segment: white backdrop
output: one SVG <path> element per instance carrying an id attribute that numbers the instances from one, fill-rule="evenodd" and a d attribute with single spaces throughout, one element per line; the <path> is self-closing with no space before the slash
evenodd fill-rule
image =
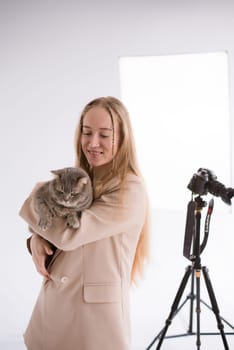
<path id="1" fill-rule="evenodd" d="M 18 210 L 36 181 L 47 179 L 50 169 L 73 164 L 74 158 L 73 141 L 74 131 L 81 108 L 92 98 L 103 95 L 120 96 L 118 57 L 125 56 L 228 50 L 230 55 L 231 75 L 231 131 L 233 135 L 234 75 L 234 44 L 233 40 L 234 26 L 233 16 L 234 4 L 227 0 L 213 1 L 207 0 L 192 2 L 186 0 L 106 1 L 44 1 L 10 0 L 0 2 L 0 41 L 1 45 L 0 66 L 0 111 L 1 125 L 0 132 L 1 146 L 0 150 L 1 168 L 1 219 L 2 223 L 0 265 L 1 284 L 0 293 L 0 350 L 22 350 L 22 335 L 31 313 L 41 281 L 25 248 L 25 240 L 28 235 L 25 224 L 18 216 Z M 186 203 L 184 212 L 176 211 L 176 198 L 168 198 L 175 203 L 175 211 L 152 211 L 152 258 L 144 283 L 132 290 L 132 318 L 133 350 L 139 349 L 143 350 L 162 326 L 170 310 L 171 304 L 188 263 L 182 256 Z M 208 265 L 223 316 L 234 324 L 234 291 L 233 258 L 234 243 L 233 214 L 214 214 L 208 247 L 204 253 L 204 263 Z M 180 349 L 194 343 L 192 339 L 166 341 L 164 349 Z M 217 329 L 214 317 L 204 309 L 201 316 L 203 328 Z M 173 323 L 175 330 L 187 330 L 187 317 L 185 309 Z M 207 347 L 218 350 L 223 348 L 218 337 L 206 337 L 202 342 Z M 233 335 L 229 341 L 234 343 Z"/>

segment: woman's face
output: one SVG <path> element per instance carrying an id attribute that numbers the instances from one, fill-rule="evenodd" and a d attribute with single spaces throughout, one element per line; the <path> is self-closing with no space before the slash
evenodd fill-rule
<path id="1" fill-rule="evenodd" d="M 113 158 L 117 152 L 118 148 L 119 136 L 119 131 L 118 122 L 113 129 L 111 118 L 108 112 L 102 107 L 97 106 L 90 109 L 85 115 L 83 119 L 83 123 L 81 140 L 81 144 L 83 152 L 90 166 L 97 167 L 109 163 Z"/>

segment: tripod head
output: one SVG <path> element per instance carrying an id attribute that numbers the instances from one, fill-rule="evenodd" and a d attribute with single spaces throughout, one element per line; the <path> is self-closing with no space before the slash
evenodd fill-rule
<path id="1" fill-rule="evenodd" d="M 187 212 L 186 223 L 186 227 L 184 241 L 183 255 L 190 260 L 193 261 L 200 256 L 206 245 L 208 240 L 210 220 L 213 211 L 214 201 L 213 199 L 210 200 L 205 222 L 205 229 L 203 242 L 200 245 L 200 229 L 201 211 L 207 204 L 201 196 L 206 195 L 208 192 L 216 196 L 221 198 L 226 204 L 231 205 L 231 199 L 234 195 L 234 189 L 230 187 L 229 188 L 225 187 L 222 183 L 218 182 L 215 174 L 211 170 L 204 168 L 199 168 L 196 174 L 194 174 L 187 187 L 192 191 L 192 200 L 188 203 Z M 197 195 L 195 199 L 193 195 Z"/>

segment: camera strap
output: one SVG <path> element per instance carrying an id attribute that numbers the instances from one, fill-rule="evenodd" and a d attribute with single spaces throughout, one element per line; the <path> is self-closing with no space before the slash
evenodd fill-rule
<path id="1" fill-rule="evenodd" d="M 207 243 L 209 234 L 210 221 L 213 210 L 214 204 L 214 199 L 212 198 L 209 203 L 209 204 L 205 221 L 205 223 L 204 238 L 202 243 L 200 247 L 200 254 L 201 254 L 205 247 Z"/>
<path id="2" fill-rule="evenodd" d="M 191 247 L 193 239 L 195 232 L 195 214 L 196 204 L 194 201 L 190 201 L 188 204 L 187 209 L 186 224 L 184 240 L 183 253 L 184 257 L 188 258 L 190 261 L 191 253 Z"/>

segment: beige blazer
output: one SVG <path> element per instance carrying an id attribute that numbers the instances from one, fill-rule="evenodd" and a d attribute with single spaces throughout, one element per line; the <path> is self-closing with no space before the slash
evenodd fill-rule
<path id="1" fill-rule="evenodd" d="M 114 185 L 107 193 L 94 201 L 91 207 L 82 213 L 80 229 L 74 229 L 68 228 L 64 218 L 56 218 L 51 228 L 44 232 L 40 230 L 37 224 L 38 218 L 33 206 L 33 197 L 34 191 L 24 203 L 20 211 L 20 215 L 28 224 L 32 230 L 52 243 L 58 248 L 48 268 L 51 277 L 50 281 L 43 281 L 41 289 L 28 326 L 24 335 L 25 343 L 30 350 L 130 350 L 129 290 L 130 282 L 130 275 L 136 247 L 144 221 L 146 210 L 146 200 L 145 189 L 141 179 L 134 175 L 129 175 L 126 180 L 123 201 L 119 202 L 120 192 L 119 187 Z"/>

